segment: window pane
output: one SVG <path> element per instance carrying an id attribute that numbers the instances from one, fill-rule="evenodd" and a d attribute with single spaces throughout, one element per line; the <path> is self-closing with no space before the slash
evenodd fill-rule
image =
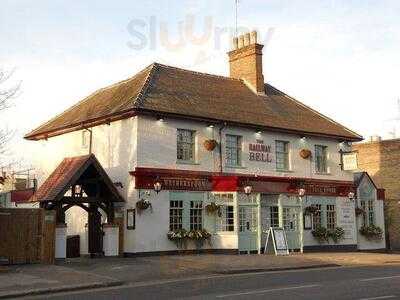
<path id="1" fill-rule="evenodd" d="M 201 230 L 202 228 L 202 201 L 191 201 L 190 204 L 190 230 Z"/>
<path id="2" fill-rule="evenodd" d="M 230 166 L 240 166 L 241 164 L 241 138 L 240 136 L 230 135 L 226 135 L 226 164 Z"/>
<path id="3" fill-rule="evenodd" d="M 335 205 L 327 205 L 327 229 L 330 230 L 334 230 L 336 226 L 336 218 Z"/>
<path id="4" fill-rule="evenodd" d="M 183 201 L 170 201 L 170 213 L 169 211 L 170 219 L 170 230 L 175 230 L 182 229 L 182 219 L 183 205 Z"/>
<path id="5" fill-rule="evenodd" d="M 194 159 L 195 143 L 195 132 L 190 130 L 181 129 L 177 129 L 177 159 L 180 160 L 189 161 L 193 161 Z"/>
<path id="6" fill-rule="evenodd" d="M 281 170 L 288 170 L 289 168 L 289 150 L 288 152 L 289 146 L 289 142 L 283 141 L 276 141 L 276 169 Z"/>
<path id="7" fill-rule="evenodd" d="M 327 171 L 327 146 L 316 145 L 315 148 L 315 164 L 316 172 L 322 173 L 326 173 Z"/>
<path id="8" fill-rule="evenodd" d="M 312 215 L 312 219 L 313 221 L 312 226 L 314 230 L 317 228 L 322 226 L 321 212 L 322 206 L 320 204 L 316 204 L 318 205 L 314 205 L 317 207 L 317 211 Z"/>

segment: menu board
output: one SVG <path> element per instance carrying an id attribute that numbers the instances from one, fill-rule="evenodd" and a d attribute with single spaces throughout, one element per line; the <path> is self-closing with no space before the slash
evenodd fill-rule
<path id="1" fill-rule="evenodd" d="M 268 253 L 268 245 L 272 243 L 275 253 L 275 255 L 288 255 L 289 253 L 286 236 L 285 230 L 282 228 L 273 228 L 271 226 L 268 232 L 265 246 L 264 251 L 265 254 Z"/>

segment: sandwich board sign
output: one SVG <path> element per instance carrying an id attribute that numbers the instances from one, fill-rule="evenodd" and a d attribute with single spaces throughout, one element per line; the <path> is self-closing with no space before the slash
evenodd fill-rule
<path id="1" fill-rule="evenodd" d="M 286 234 L 284 228 L 272 228 L 271 226 L 267 233 L 267 237 L 265 246 L 264 251 L 265 254 L 270 253 L 272 252 L 268 250 L 274 250 L 276 256 L 277 255 L 289 255 L 289 251 L 287 241 Z"/>

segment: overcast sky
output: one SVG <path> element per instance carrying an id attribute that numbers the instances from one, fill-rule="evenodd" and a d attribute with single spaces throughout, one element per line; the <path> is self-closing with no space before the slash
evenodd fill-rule
<path id="1" fill-rule="evenodd" d="M 215 74 L 228 75 L 228 63 L 226 53 L 230 48 L 229 34 L 224 31 L 234 31 L 234 0 L 194 0 L 120 1 L 2 0 L 0 12 L 0 68 L 16 69 L 13 79 L 17 81 L 22 80 L 22 92 L 10 110 L 1 116 L 1 125 L 17 129 L 15 137 L 10 149 L 14 157 L 29 159 L 29 142 L 23 142 L 22 135 L 75 103 L 95 90 L 133 75 L 141 69 L 155 61 L 171 65 Z M 239 0 L 239 26 L 249 30 L 257 29 L 266 45 L 264 52 L 264 73 L 266 81 L 366 137 L 376 133 L 388 137 L 397 123 L 389 120 L 399 117 L 397 100 L 400 96 L 399 80 L 400 60 L 400 0 Z M 192 34 L 190 23 L 195 25 Z M 396 132 L 400 136 L 400 125 Z"/>

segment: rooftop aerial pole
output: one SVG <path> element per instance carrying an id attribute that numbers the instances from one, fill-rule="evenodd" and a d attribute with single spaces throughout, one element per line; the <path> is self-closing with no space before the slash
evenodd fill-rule
<path id="1" fill-rule="evenodd" d="M 235 0 L 235 37 L 239 36 L 238 35 L 238 12 L 239 0 Z"/>

